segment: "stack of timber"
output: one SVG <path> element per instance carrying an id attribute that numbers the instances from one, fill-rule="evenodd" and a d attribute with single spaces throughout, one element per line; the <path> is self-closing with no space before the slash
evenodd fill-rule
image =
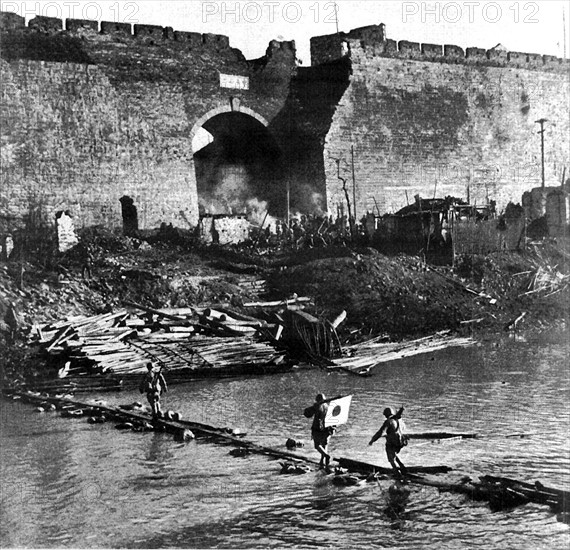
<path id="1" fill-rule="evenodd" d="M 224 311 L 191 308 L 159 310 L 128 304 L 141 312 L 122 311 L 88 317 L 82 316 L 71 317 L 45 326 L 33 326 L 30 343 L 37 344 L 50 359 L 49 364 L 58 366 L 59 389 L 94 388 L 94 383 L 79 384 L 69 382 L 92 376 L 100 377 L 102 387 L 117 388 L 124 377 L 143 374 L 149 361 L 164 368 L 171 383 L 199 376 L 219 376 L 278 372 L 290 369 L 293 365 L 285 351 L 276 349 L 272 342 L 267 340 L 267 331 L 273 327 L 264 321 Z M 43 380 L 33 387 L 45 389 L 56 388 L 56 381 Z"/>
<path id="2" fill-rule="evenodd" d="M 383 363 L 416 355 L 434 352 L 451 347 L 466 347 L 474 345 L 476 341 L 472 338 L 452 336 L 449 331 L 443 331 L 430 336 L 414 340 L 395 343 L 388 343 L 384 341 L 385 337 L 381 336 L 359 344 L 347 346 L 343 349 L 343 357 L 335 359 L 326 369 L 332 370 L 339 369 L 360 375 L 368 375 L 372 368 Z"/>

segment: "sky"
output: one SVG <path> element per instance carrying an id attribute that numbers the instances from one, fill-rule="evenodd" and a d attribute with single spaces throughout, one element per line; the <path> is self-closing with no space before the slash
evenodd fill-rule
<path id="1" fill-rule="evenodd" d="M 336 33 L 335 3 L 328 0 L 298 0 L 294 1 L 260 0 L 229 1 L 197 0 L 52 0 L 1 1 L 0 6 L 3 11 L 15 12 L 29 20 L 37 15 L 65 18 L 91 19 L 168 26 L 176 30 L 229 35 L 231 46 L 240 49 L 249 60 L 263 56 L 271 39 L 296 40 L 297 54 L 303 65 L 310 65 L 310 37 Z M 382 23 L 386 24 L 388 38 L 439 44 L 454 44 L 464 48 L 474 46 L 488 49 L 500 43 L 509 50 L 569 57 L 570 51 L 570 2 L 566 0 L 540 0 L 535 2 L 510 0 L 498 1 L 445 1 L 431 2 L 413 1 L 337 0 L 338 29 L 345 32 L 358 27 Z"/>

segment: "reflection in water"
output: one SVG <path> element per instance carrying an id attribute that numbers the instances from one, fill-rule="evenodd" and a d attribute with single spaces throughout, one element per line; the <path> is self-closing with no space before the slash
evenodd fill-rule
<path id="1" fill-rule="evenodd" d="M 331 474 L 326 474 L 322 471 L 319 471 L 312 486 L 311 499 L 311 505 L 314 509 L 323 511 L 331 508 L 334 503 L 334 498 L 335 494 L 334 487 L 330 482 L 331 478 Z"/>
<path id="2" fill-rule="evenodd" d="M 1 400 L 2 414 L 0 450 L 2 485 L 0 545 L 24 547 L 240 547 L 251 548 L 378 547 L 419 548 L 433 547 L 504 548 L 541 548 L 547 539 L 549 548 L 567 548 L 570 543 L 569 528 L 545 507 L 525 506 L 493 514 L 485 503 L 470 501 L 463 496 L 386 480 L 349 487 L 335 487 L 331 476 L 315 470 L 300 476 L 279 475 L 280 465 L 264 456 L 231 457 L 228 448 L 201 440 L 178 445 L 168 434 L 121 432 L 108 425 L 90 426 L 83 419 L 65 420 L 56 415 L 34 413 L 31 407 Z M 311 371 L 250 378 L 195 382 L 170 388 L 167 408 L 181 411 L 182 417 L 219 426 L 239 427 L 249 433 L 248 439 L 283 449 L 287 437 L 305 440 L 307 446 L 297 451 L 318 459 L 310 443 L 310 424 L 301 412 L 317 393 L 354 395 L 349 423 L 338 430 L 330 446 L 333 457 L 347 457 L 388 466 L 383 447 L 369 447 L 367 442 L 383 421 L 383 407 L 405 405 L 405 423 L 411 432 L 442 431 L 478 432 L 482 437 L 440 445 L 414 439 L 401 453 L 406 465 L 447 465 L 474 478 L 484 474 L 501 475 L 568 489 L 570 485 L 568 344 L 508 340 L 399 361 L 379 367 L 373 376 L 365 378 Z M 123 403 L 139 398 L 127 392 L 104 397 L 110 402 Z"/>
<path id="3" fill-rule="evenodd" d="M 390 520 L 390 527 L 393 529 L 402 529 L 405 524 L 406 516 L 406 506 L 408 503 L 411 492 L 409 488 L 404 484 L 400 482 L 397 482 L 389 486 L 387 493 L 387 505 L 384 512 Z"/>
<path id="4" fill-rule="evenodd" d="M 153 474 L 159 476 L 164 474 L 168 471 L 169 463 L 173 456 L 172 447 L 169 443 L 165 444 L 165 439 L 164 434 L 153 432 L 149 435 L 150 443 L 145 452 L 145 466 L 149 467 Z"/>

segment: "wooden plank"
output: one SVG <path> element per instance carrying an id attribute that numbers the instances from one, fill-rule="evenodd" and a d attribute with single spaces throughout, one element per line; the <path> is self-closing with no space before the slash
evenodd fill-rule
<path id="1" fill-rule="evenodd" d="M 150 308 L 128 301 L 124 301 L 123 303 L 128 306 L 136 308 L 158 316 L 177 321 L 183 324 L 190 324 L 189 319 L 175 315 L 170 314 L 163 311 Z"/>
<path id="2" fill-rule="evenodd" d="M 491 476 L 482 476 L 480 482 L 473 481 L 470 477 L 456 474 L 454 479 L 437 477 L 427 474 L 446 473 L 452 470 L 446 466 L 435 466 L 431 467 L 411 466 L 406 469 L 405 477 L 407 481 L 421 485 L 432 486 L 444 491 L 451 491 L 464 494 L 475 500 L 487 500 L 492 509 L 497 510 L 518 506 L 531 502 L 548 505 L 556 511 L 564 512 L 569 492 L 511 479 Z M 71 406 L 88 411 L 104 412 L 112 419 L 120 421 L 151 422 L 155 427 L 178 435 L 188 429 L 196 434 L 247 449 L 251 452 L 278 458 L 283 458 L 315 464 L 318 462 L 307 456 L 260 445 L 228 433 L 227 429 L 222 429 L 195 422 L 152 419 L 149 414 L 96 403 L 87 403 L 68 398 L 43 397 L 27 392 L 16 392 L 12 395 L 18 395 L 25 401 L 38 404 L 49 402 L 60 406 Z M 361 474 L 377 473 L 394 475 L 394 470 L 344 457 L 333 459 L 343 468 Z"/>
<path id="3" fill-rule="evenodd" d="M 392 468 L 383 467 L 373 464 L 347 458 L 333 458 L 334 461 L 338 462 L 341 467 L 354 471 L 365 473 L 373 473 L 375 472 L 387 474 L 393 474 L 394 472 Z M 449 467 L 445 466 L 411 466 L 406 468 L 410 474 L 419 473 L 445 473 L 453 470 Z"/>
<path id="4" fill-rule="evenodd" d="M 58 331 L 53 339 L 46 349 L 49 351 L 53 350 L 65 337 L 69 335 L 74 333 L 74 329 L 69 325 L 68 325 Z"/>
<path id="5" fill-rule="evenodd" d="M 448 439 L 455 438 L 470 439 L 478 437 L 478 433 L 459 433 L 437 432 L 427 432 L 423 433 L 414 433 L 406 434 L 408 438 L 413 439 Z"/>

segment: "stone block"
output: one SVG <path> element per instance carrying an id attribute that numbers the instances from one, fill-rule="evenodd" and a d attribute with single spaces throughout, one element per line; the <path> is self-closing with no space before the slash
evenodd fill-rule
<path id="1" fill-rule="evenodd" d="M 131 24 L 127 23 L 110 22 L 106 21 L 101 21 L 101 32 L 104 34 L 115 34 L 132 35 L 131 28 Z"/>
<path id="2" fill-rule="evenodd" d="M 38 16 L 33 19 L 29 21 L 29 28 L 35 31 L 42 32 L 48 34 L 54 34 L 63 30 L 63 21 L 58 18 L 46 17 L 42 16 Z"/>
<path id="3" fill-rule="evenodd" d="M 202 36 L 200 33 L 177 31 L 174 32 L 175 41 L 188 44 L 192 47 L 196 47 L 201 46 L 202 42 Z"/>
<path id="4" fill-rule="evenodd" d="M 486 51 L 486 55 L 487 59 L 494 62 L 506 63 L 508 60 L 508 52 L 504 50 L 491 49 Z"/>
<path id="5" fill-rule="evenodd" d="M 444 56 L 446 57 L 461 58 L 465 58 L 465 54 L 464 50 L 460 47 L 455 45 L 444 45 Z"/>
<path id="6" fill-rule="evenodd" d="M 381 25 L 374 25 L 365 27 L 355 29 L 350 32 L 350 37 L 355 36 L 361 39 L 365 44 L 363 45 L 374 45 L 385 41 L 385 28 Z"/>
<path id="7" fill-rule="evenodd" d="M 543 62 L 545 66 L 554 67 L 560 67 L 562 63 L 562 59 L 555 56 L 547 55 L 543 55 L 542 58 L 543 58 Z"/>
<path id="8" fill-rule="evenodd" d="M 93 20 L 77 19 L 66 19 L 65 23 L 65 27 L 68 32 L 76 32 L 82 29 L 90 29 L 94 31 L 94 32 L 98 32 L 98 22 Z"/>
<path id="9" fill-rule="evenodd" d="M 140 38 L 149 37 L 155 39 L 164 39 L 164 28 L 160 26 L 135 24 L 134 27 L 134 36 Z"/>
<path id="10" fill-rule="evenodd" d="M 486 50 L 482 48 L 472 47 L 468 47 L 470 48 L 466 48 L 466 58 L 473 61 L 482 61 L 487 59 Z"/>
<path id="11" fill-rule="evenodd" d="M 522 64 L 526 65 L 527 63 L 527 55 L 526 53 L 518 52 L 508 52 L 507 58 L 509 62 L 516 64 Z"/>
<path id="12" fill-rule="evenodd" d="M 396 41 L 391 39 L 387 39 L 385 42 L 384 48 L 384 52 L 388 54 L 390 54 L 397 53 L 398 49 L 397 43 Z"/>
<path id="13" fill-rule="evenodd" d="M 13 30 L 25 28 L 25 18 L 20 16 L 15 13 L 9 12 L 0 12 L 0 30 L 3 31 Z"/>
<path id="14" fill-rule="evenodd" d="M 424 56 L 432 58 L 435 57 L 441 57 L 443 54 L 443 49 L 442 45 L 432 44 L 421 44 L 421 52 Z"/>
<path id="15" fill-rule="evenodd" d="M 214 47 L 220 49 L 229 48 L 229 37 L 224 35 L 219 35 L 210 33 L 202 34 L 202 40 L 203 44 L 209 47 Z"/>
<path id="16" fill-rule="evenodd" d="M 534 67 L 540 67 L 544 64 L 543 60 L 542 55 L 538 54 L 530 53 L 532 54 L 527 54 L 528 64 Z"/>
<path id="17" fill-rule="evenodd" d="M 398 42 L 398 50 L 401 55 L 409 57 L 420 57 L 421 53 L 420 43 L 402 40 Z"/>

